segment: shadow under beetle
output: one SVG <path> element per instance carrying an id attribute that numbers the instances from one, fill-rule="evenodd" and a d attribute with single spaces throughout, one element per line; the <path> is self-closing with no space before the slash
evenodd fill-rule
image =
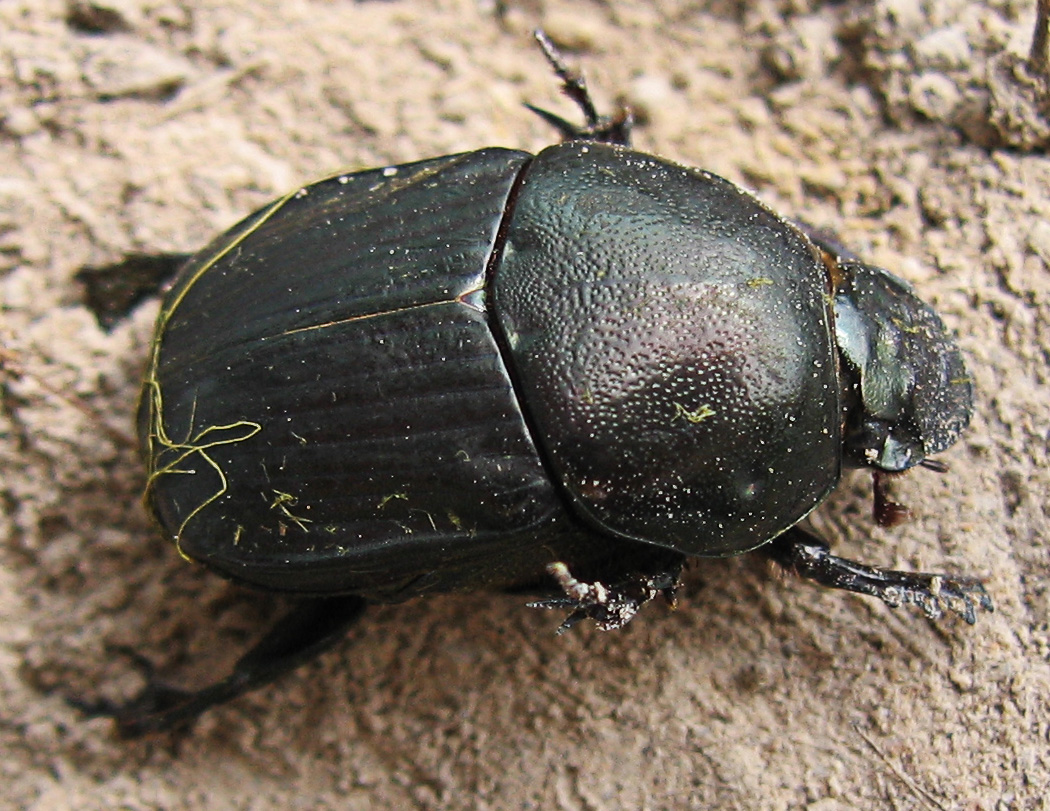
<path id="1" fill-rule="evenodd" d="M 820 584 L 919 606 L 932 618 L 949 609 L 971 622 L 992 603 L 976 579 L 878 569 L 833 556 L 824 541 L 796 526 L 837 484 L 844 465 L 890 474 L 919 465 L 944 470 L 927 458 L 954 443 L 972 414 L 972 384 L 956 345 L 935 313 L 901 280 L 860 260 L 809 228 L 790 222 L 723 178 L 628 149 L 630 117 L 599 117 L 581 77 L 569 71 L 541 32 L 537 40 L 587 123 L 581 128 L 539 109 L 565 140 L 536 154 L 494 148 L 328 178 L 290 194 L 248 217 L 188 261 L 163 299 L 139 411 L 139 434 L 149 471 L 146 503 L 181 554 L 247 586 L 305 598 L 216 684 L 192 693 L 154 681 L 129 704 L 92 704 L 127 737 L 186 723 L 208 708 L 268 682 L 334 643 L 370 602 L 399 601 L 430 593 L 493 587 L 565 592 L 532 605 L 568 608 L 566 627 L 590 617 L 606 630 L 622 626 L 648 599 L 672 594 L 686 559 L 760 551 L 782 566 Z M 876 516 L 885 524 L 901 515 L 876 480 Z"/>

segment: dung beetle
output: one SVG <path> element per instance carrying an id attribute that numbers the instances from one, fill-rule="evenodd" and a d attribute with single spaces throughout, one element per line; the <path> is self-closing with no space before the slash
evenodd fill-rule
<path id="1" fill-rule="evenodd" d="M 220 682 L 192 693 L 154 681 L 129 704 L 96 703 L 89 710 L 114 717 L 121 734 L 131 736 L 189 722 L 204 710 L 274 679 L 334 643 L 370 602 L 395 602 L 431 593 L 493 588 L 546 592 L 535 605 L 568 609 L 563 629 L 586 617 L 608 630 L 622 626 L 647 600 L 672 596 L 685 560 L 759 551 L 788 570 L 824 585 L 920 606 L 931 619 L 950 609 L 970 622 L 992 603 L 976 579 L 878 569 L 833 556 L 825 542 L 797 524 L 834 489 L 845 466 L 893 474 L 919 465 L 944 469 L 927 458 L 953 444 L 971 419 L 973 387 L 957 346 L 936 314 L 903 281 L 843 250 L 813 229 L 785 219 L 728 180 L 629 149 L 630 115 L 598 116 L 581 75 L 570 72 L 547 37 L 536 35 L 566 94 L 583 110 L 585 127 L 532 107 L 564 137 L 538 154 L 493 148 L 330 177 L 289 194 L 244 219 L 185 263 L 162 301 L 139 409 L 138 430 L 148 470 L 147 505 L 180 554 L 244 585 L 304 598 Z M 876 480 L 878 515 L 886 524 L 901 514 Z"/>

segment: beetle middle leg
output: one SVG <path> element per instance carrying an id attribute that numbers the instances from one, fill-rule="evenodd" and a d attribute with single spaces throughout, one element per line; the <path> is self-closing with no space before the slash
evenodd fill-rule
<path id="1" fill-rule="evenodd" d="M 672 607 L 675 603 L 675 594 L 685 560 L 682 554 L 668 552 L 654 554 L 650 571 L 626 573 L 609 584 L 599 581 L 587 582 L 575 579 L 566 563 L 556 561 L 546 568 L 565 595 L 528 603 L 530 608 L 569 609 L 570 613 L 559 627 L 557 633 L 563 633 L 585 619 L 593 619 L 601 630 L 613 630 L 624 627 L 644 604 L 662 595 Z"/>
<path id="2" fill-rule="evenodd" d="M 355 596 L 302 600 L 237 661 L 228 675 L 215 683 L 195 691 L 174 688 L 158 680 L 149 661 L 135 656 L 148 681 L 138 696 L 127 702 L 71 700 L 72 704 L 93 717 L 113 717 L 119 735 L 123 738 L 133 738 L 190 724 L 195 718 L 208 709 L 266 685 L 309 661 L 341 639 L 363 612 L 367 601 Z"/>
<path id="3" fill-rule="evenodd" d="M 562 83 L 563 92 L 579 107 L 585 118 L 585 125 L 578 126 L 555 114 L 526 102 L 526 107 L 539 116 L 561 134 L 563 141 L 585 140 L 630 146 L 630 134 L 634 122 L 630 110 L 622 107 L 614 116 L 603 116 L 599 114 L 588 89 L 583 74 L 568 67 L 557 48 L 542 29 L 537 29 L 534 35 L 549 63 Z"/>
<path id="4" fill-rule="evenodd" d="M 910 572 L 877 568 L 832 555 L 828 544 L 818 537 L 797 527 L 793 527 L 757 550 L 782 567 L 804 578 L 825 586 L 877 597 L 892 607 L 909 603 L 919 606 L 929 618 L 936 619 L 946 610 L 953 611 L 970 624 L 976 623 L 976 608 L 992 611 L 993 605 L 981 582 L 975 579 L 934 573 Z"/>

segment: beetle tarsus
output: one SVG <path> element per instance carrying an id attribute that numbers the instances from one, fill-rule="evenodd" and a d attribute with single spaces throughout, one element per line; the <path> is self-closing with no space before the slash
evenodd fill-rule
<path id="1" fill-rule="evenodd" d="M 969 624 L 975 624 L 977 607 L 992 612 L 993 605 L 981 582 L 975 578 L 955 577 L 942 574 L 909 572 L 877 568 L 832 555 L 826 542 L 796 526 L 758 550 L 782 567 L 794 572 L 799 576 L 825 586 L 877 597 L 893 608 L 905 604 L 917 605 L 929 619 L 938 619 L 946 610 L 959 615 Z"/>
<path id="2" fill-rule="evenodd" d="M 563 141 L 585 140 L 630 146 L 630 136 L 634 121 L 630 110 L 623 106 L 614 116 L 604 116 L 599 114 L 591 96 L 582 73 L 568 67 L 560 52 L 542 29 L 536 29 L 534 35 L 556 75 L 561 80 L 563 93 L 579 107 L 585 118 L 585 125 L 578 126 L 555 114 L 527 103 L 526 107 L 539 116 L 560 133 Z"/>
<path id="3" fill-rule="evenodd" d="M 208 689 L 196 693 L 172 687 L 156 680 L 150 675 L 145 686 L 136 697 L 126 702 L 118 702 L 105 699 L 90 701 L 72 698 L 68 702 L 89 718 L 105 717 L 112 718 L 118 736 L 123 739 L 132 739 L 154 732 L 187 726 L 203 711 L 214 704 L 222 702 L 225 698 L 207 696 Z M 152 673 L 152 664 L 149 669 Z"/>
<path id="4" fill-rule="evenodd" d="M 614 630 L 622 627 L 633 618 L 642 605 L 662 594 L 671 606 L 675 606 L 675 593 L 682 568 L 681 560 L 654 574 L 633 574 L 614 584 L 605 584 L 599 581 L 587 582 L 577 580 L 564 562 L 551 563 L 546 570 L 555 579 L 565 596 L 528 603 L 530 608 L 571 609 L 570 613 L 559 627 L 556 633 L 561 634 L 585 619 L 593 619 L 601 630 Z"/>
<path id="5" fill-rule="evenodd" d="M 143 677 L 145 686 L 136 697 L 126 702 L 119 702 L 103 698 L 91 700 L 78 697 L 68 697 L 67 702 L 88 718 L 107 717 L 113 719 L 119 736 L 126 739 L 140 736 L 149 730 L 141 727 L 143 720 L 183 703 L 188 695 L 186 691 L 171 687 L 158 680 L 155 665 L 150 659 L 125 646 L 114 646 L 107 649 L 112 654 L 127 658 Z"/>
<path id="6" fill-rule="evenodd" d="M 355 595 L 305 600 L 296 605 L 253 647 L 238 660 L 226 677 L 199 690 L 191 691 L 174 688 L 158 680 L 152 662 L 139 654 L 125 651 L 144 675 L 147 684 L 136 697 L 123 704 L 104 699 L 93 702 L 75 699 L 70 702 L 90 717 L 113 717 L 118 735 L 125 739 L 188 726 L 205 710 L 268 684 L 284 674 L 311 660 L 343 637 L 348 629 L 363 613 L 367 601 Z"/>

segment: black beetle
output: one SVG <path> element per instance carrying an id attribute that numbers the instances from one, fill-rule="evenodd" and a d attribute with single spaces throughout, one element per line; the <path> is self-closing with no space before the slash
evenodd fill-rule
<path id="1" fill-rule="evenodd" d="M 489 149 L 328 178 L 298 190 L 246 218 L 186 263 L 163 300 L 140 407 L 139 432 L 149 471 L 147 503 L 182 555 L 245 585 L 306 598 L 218 683 L 192 694 L 152 683 L 129 705 L 95 704 L 126 736 L 169 727 L 294 668 L 336 640 L 370 601 L 399 601 L 429 593 L 483 588 L 561 588 L 565 595 L 533 604 L 571 610 L 563 628 L 586 616 L 615 629 L 658 593 L 671 597 L 686 558 L 737 554 L 757 548 L 783 566 L 825 585 L 919 605 L 933 618 L 947 607 L 970 621 L 991 603 L 978 580 L 876 569 L 829 555 L 827 544 L 796 525 L 837 485 L 843 465 L 894 473 L 922 464 L 955 441 L 972 416 L 972 385 L 958 350 L 939 318 L 902 281 L 777 214 L 727 180 L 628 149 L 630 116 L 598 117 L 581 77 L 570 73 L 547 38 L 537 34 L 549 60 L 588 122 L 582 129 L 539 109 L 565 140 L 537 154 Z M 876 482 L 880 517 L 887 522 L 899 513 Z"/>

